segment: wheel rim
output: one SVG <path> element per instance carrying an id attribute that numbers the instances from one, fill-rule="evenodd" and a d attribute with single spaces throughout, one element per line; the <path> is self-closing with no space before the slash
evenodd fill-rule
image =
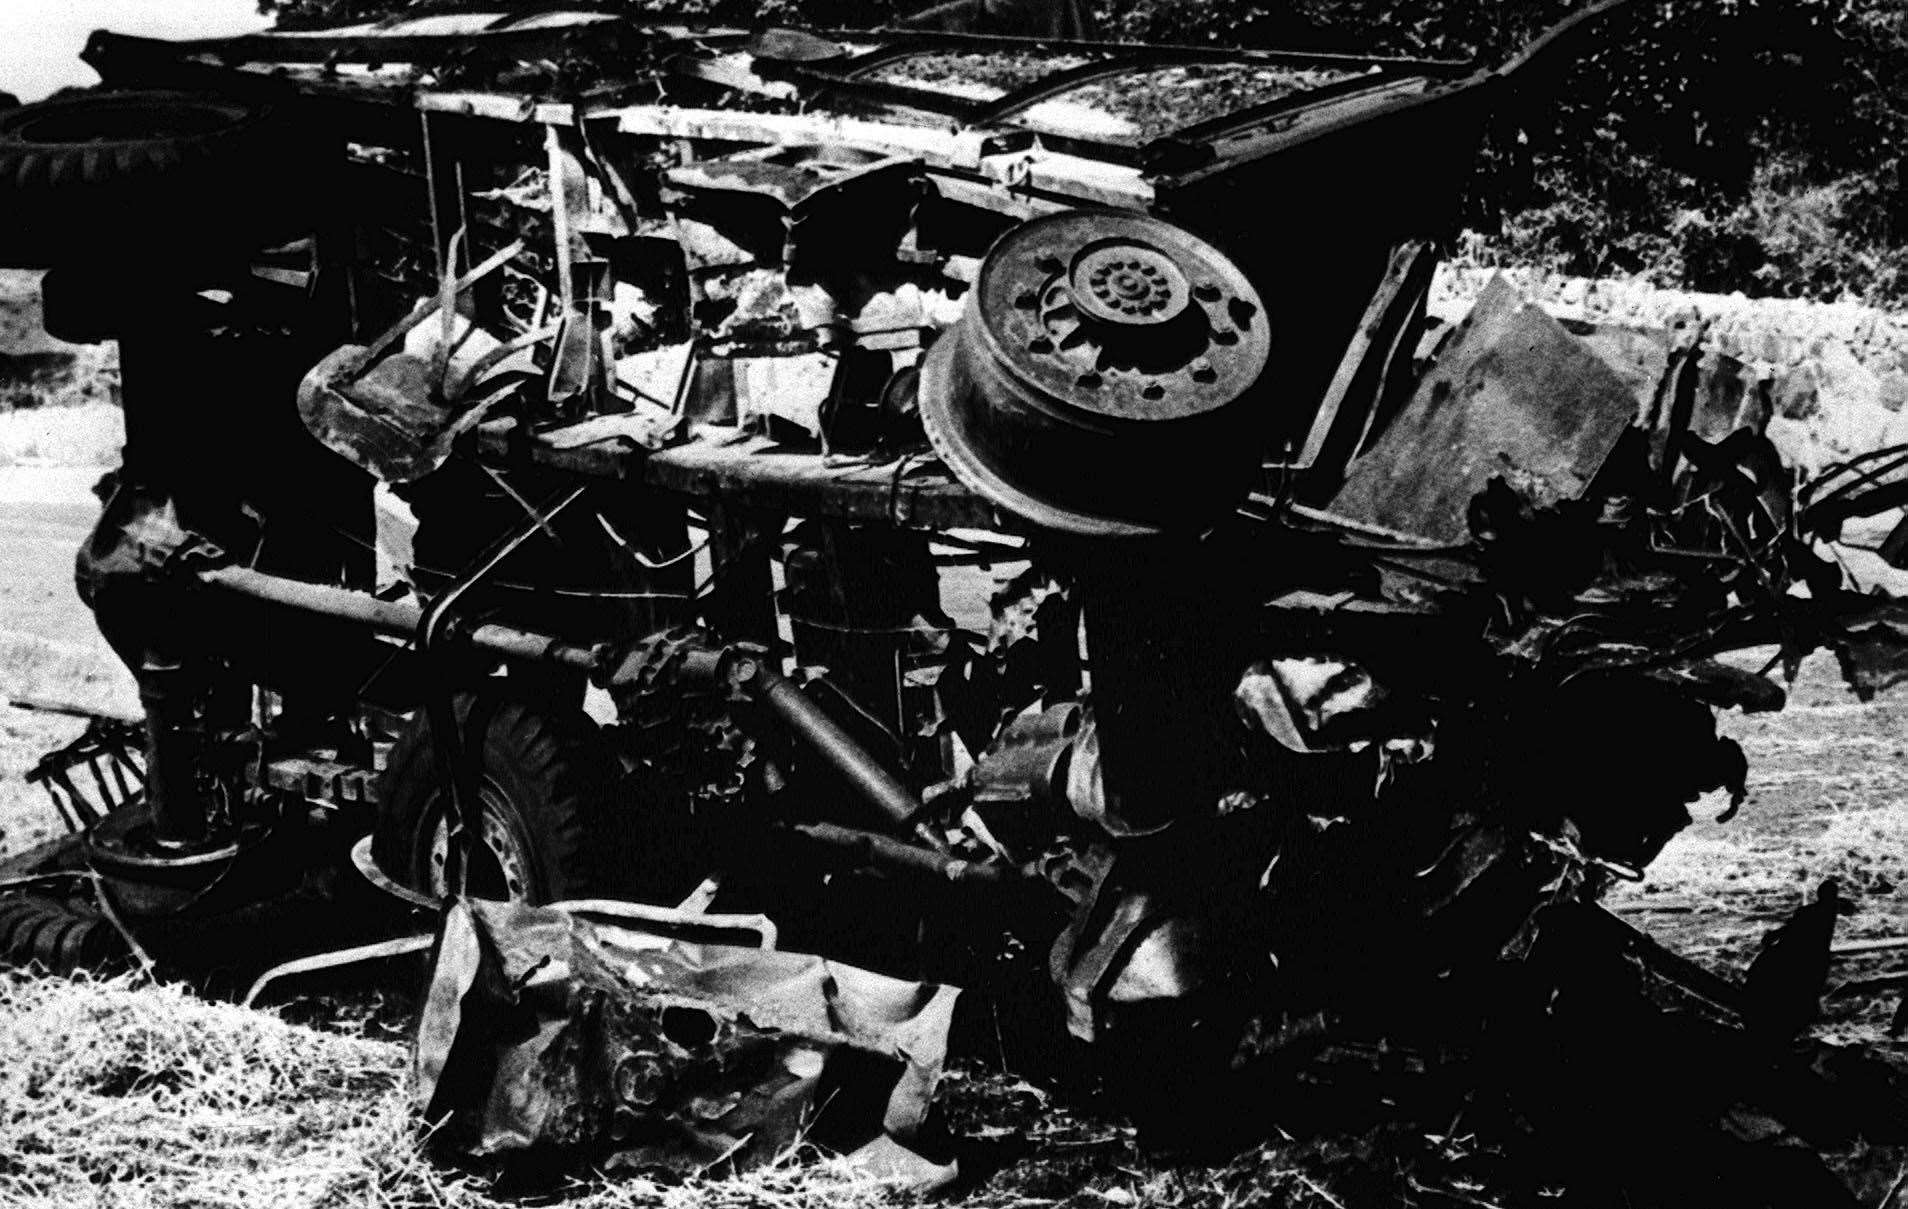
<path id="1" fill-rule="evenodd" d="M 480 812 L 475 843 L 471 848 L 464 892 L 468 897 L 509 901 L 533 901 L 537 896 L 528 839 L 508 820 L 508 808 L 500 791 L 488 782 L 479 788 Z M 452 893 L 447 874 L 449 850 L 449 817 L 442 796 L 434 799 L 426 816 L 425 843 L 421 854 L 427 892 L 441 901 Z"/>
<path id="2" fill-rule="evenodd" d="M 1072 211 L 1031 220 L 1007 233 L 988 250 L 960 322 L 933 344 L 921 366 L 918 406 L 928 438 L 950 471 L 976 493 L 1039 526 L 1091 537 L 1140 537 L 1176 529 L 1198 531 L 1229 512 L 1257 474 L 1256 403 L 1273 344 L 1264 302 L 1244 272 L 1215 247 L 1182 229 L 1153 217 Z M 1133 490 L 1134 485 L 1168 480 L 1197 488 L 1177 494 Z"/>

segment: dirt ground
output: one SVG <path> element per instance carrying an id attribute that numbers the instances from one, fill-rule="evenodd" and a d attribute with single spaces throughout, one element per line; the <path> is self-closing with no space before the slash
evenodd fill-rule
<path id="1" fill-rule="evenodd" d="M 138 711 L 133 681 L 95 630 L 90 612 L 79 601 L 72 582 L 73 558 L 98 513 L 98 503 L 88 489 L 99 473 L 98 467 L 0 466 L 0 699 L 10 704 L 0 707 L 0 853 L 20 850 L 49 837 L 61 828 L 45 792 L 22 779 L 41 754 L 78 737 L 86 724 L 79 719 L 13 705 L 35 703 L 75 706 L 128 717 Z"/>
<path id="2" fill-rule="evenodd" d="M 1908 694 L 1896 693 L 1862 704 L 1843 686 L 1832 656 L 1818 655 L 1806 661 L 1783 712 L 1749 716 L 1729 713 L 1720 720 L 1720 730 L 1741 743 L 1749 759 L 1748 798 L 1730 822 L 1713 821 L 1726 804 L 1717 796 L 1696 806 L 1692 825 L 1676 837 L 1638 884 L 1624 886 L 1609 900 L 1611 906 L 1667 945 L 1722 972 L 1739 972 L 1753 955 L 1762 934 L 1811 897 L 1824 877 L 1834 877 L 1859 909 L 1839 926 L 1838 943 L 1908 933 L 1908 718 Z M 1891 1044 L 1885 1034 L 1901 991 L 1862 989 L 1860 983 L 1908 971 L 1908 949 L 1842 958 L 1834 971 L 1822 1036 Z"/>

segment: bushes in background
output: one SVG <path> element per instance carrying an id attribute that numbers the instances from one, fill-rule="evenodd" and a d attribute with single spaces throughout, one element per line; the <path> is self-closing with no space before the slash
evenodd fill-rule
<path id="1" fill-rule="evenodd" d="M 1472 219 L 1505 257 L 1588 277 L 1631 273 L 1695 289 L 1811 297 L 1852 294 L 1884 302 L 1908 299 L 1908 281 L 1900 264 L 1908 239 L 1908 202 L 1900 167 L 1901 148 L 1908 145 L 1908 7 L 1895 0 L 1659 0 L 1643 4 L 1625 38 L 1590 57 L 1559 84 L 1555 106 L 1495 131 L 1472 196 Z M 1125 37 L 1380 50 L 1497 63 L 1576 6 L 1556 0 L 1251 0 L 1223 5 L 1194 0 L 1129 0 L 1111 18 Z"/>
<path id="2" fill-rule="evenodd" d="M 1471 195 L 1470 220 L 1504 257 L 1587 277 L 1628 273 L 1687 288 L 1820 298 L 1850 294 L 1881 302 L 1908 301 L 1908 275 L 1898 263 L 1908 248 L 1908 200 L 1899 160 L 1908 142 L 1908 5 L 1899 0 L 1656 0 L 1639 4 L 1633 29 L 1558 81 L 1556 104 L 1507 117 L 1490 141 Z M 1498 62 L 1577 6 L 1567 0 L 1098 0 L 1108 37 L 1161 41 L 1347 49 Z M 875 26 L 924 5 L 926 0 L 644 0 L 631 10 L 703 13 L 724 20 Z M 288 24 L 309 25 L 396 11 L 407 0 L 261 0 Z"/>

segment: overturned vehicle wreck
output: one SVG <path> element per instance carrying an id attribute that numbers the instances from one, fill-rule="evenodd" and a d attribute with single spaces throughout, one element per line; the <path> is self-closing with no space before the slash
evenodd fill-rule
<path id="1" fill-rule="evenodd" d="M 1878 684 L 1901 624 L 1809 550 L 1810 524 L 1836 524 L 1880 478 L 1799 506 L 1751 393 L 1726 391 L 1699 340 L 1637 351 L 1635 333 L 1573 332 L 1498 285 L 1455 330 L 1426 324 L 1424 299 L 1465 171 L 1493 113 L 1526 103 L 1621 5 L 1601 4 L 1503 66 L 950 33 L 723 29 L 560 7 L 462 9 L 345 28 L 173 44 L 99 33 L 86 51 L 107 87 L 0 115 L 6 261 L 45 269 L 45 322 L 66 339 L 118 339 L 125 367 L 127 454 L 79 567 L 82 590 L 142 687 L 144 732 L 87 739 L 138 781 L 94 804 L 57 768 L 48 773 L 79 834 L 10 868 L 29 879 L 85 868 L 128 931 L 237 911 L 345 850 L 374 884 L 409 902 L 637 903 L 637 918 L 691 932 L 766 916 L 779 943 L 893 975 L 965 987 L 1010 1064 L 1050 1064 L 1064 1034 L 1117 1054 L 1106 1075 L 1167 1116 L 1229 1063 L 1253 1022 L 1450 1003 L 1563 945 L 1634 956 L 1645 944 L 1593 904 L 1614 879 L 1637 879 L 1706 793 L 1743 794 L 1743 753 L 1715 732 L 1714 709 L 1779 707 L 1779 687 L 1715 656 L 1758 644 L 1840 648 Z M 73 959 L 95 935 L 70 903 L 5 932 L 17 958 Z M 1757 1008 L 1658 953 L 1640 960 L 1725 1021 Z M 135 280 L 134 306 L 95 287 Z"/>

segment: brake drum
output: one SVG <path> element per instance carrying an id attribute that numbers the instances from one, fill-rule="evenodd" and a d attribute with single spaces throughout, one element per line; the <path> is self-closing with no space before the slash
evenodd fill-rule
<path id="1" fill-rule="evenodd" d="M 967 486 L 1008 511 L 1045 528 L 1087 536 L 1139 536 L 1199 527 L 1243 495 L 1259 465 L 1258 402 L 1272 341 L 1264 305 L 1246 276 L 1216 248 L 1172 224 L 1140 214 L 1073 211 L 1032 220 L 1002 235 L 986 256 L 960 322 L 930 350 L 921 372 L 920 409 L 928 435 L 945 463 Z"/>

